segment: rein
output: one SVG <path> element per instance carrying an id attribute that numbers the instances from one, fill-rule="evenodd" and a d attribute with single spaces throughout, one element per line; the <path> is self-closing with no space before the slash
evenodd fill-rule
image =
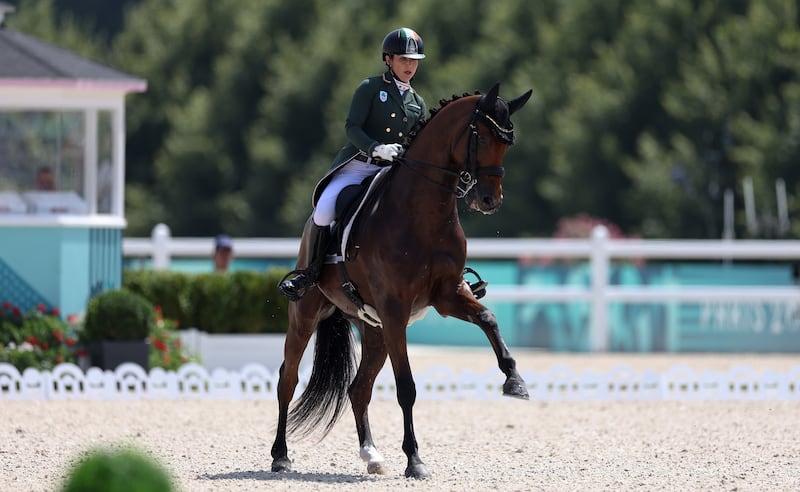
<path id="1" fill-rule="evenodd" d="M 514 138 L 513 123 L 507 128 L 501 127 L 493 118 L 480 109 L 482 98 L 477 104 L 470 121 L 461 133 L 470 130 L 467 146 L 467 152 L 463 169 L 459 172 L 444 168 L 425 162 L 402 157 L 395 158 L 400 162 L 413 168 L 433 169 L 445 174 L 458 178 L 455 190 L 448 187 L 424 174 L 418 173 L 423 177 L 447 191 L 454 194 L 459 199 L 464 198 L 467 194 L 477 183 L 480 176 L 495 176 L 504 177 L 505 171 L 503 166 L 495 166 L 479 167 L 477 160 L 478 129 L 477 124 L 479 119 L 488 125 L 497 139 L 509 146 L 514 144 Z"/>

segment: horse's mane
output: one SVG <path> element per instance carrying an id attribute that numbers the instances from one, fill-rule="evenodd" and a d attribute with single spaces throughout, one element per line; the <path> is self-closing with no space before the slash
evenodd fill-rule
<path id="1" fill-rule="evenodd" d="M 429 110 L 430 116 L 429 118 L 420 120 L 409 133 L 408 138 L 407 145 L 411 143 L 414 139 L 424 128 L 438 113 L 442 109 L 453 102 L 464 97 L 468 97 L 474 95 L 481 95 L 481 91 L 476 91 L 472 93 L 465 92 L 460 95 L 453 94 L 450 99 L 440 99 L 439 101 L 440 107 L 436 108 L 432 108 Z"/>

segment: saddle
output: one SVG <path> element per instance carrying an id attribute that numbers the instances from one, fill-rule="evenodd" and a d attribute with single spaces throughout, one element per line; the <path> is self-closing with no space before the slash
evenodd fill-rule
<path id="1" fill-rule="evenodd" d="M 362 234 L 362 224 L 360 212 L 366 209 L 372 209 L 379 201 L 388 183 L 393 167 L 384 167 L 375 175 L 365 178 L 360 184 L 350 185 L 342 189 L 337 198 L 335 207 L 336 219 L 331 229 L 332 235 L 335 239 L 329 247 L 326 263 L 337 263 L 353 259 L 357 256 L 359 247 L 358 241 Z"/>
<path id="2" fill-rule="evenodd" d="M 365 178 L 360 184 L 346 186 L 338 195 L 335 208 L 337 218 L 332 228 L 332 234 L 335 240 L 330 243 L 326 257 L 326 263 L 338 265 L 343 282 L 342 286 L 346 294 L 359 308 L 359 317 L 370 323 L 380 327 L 380 321 L 377 317 L 377 313 L 370 312 L 370 307 L 365 305 L 353 283 L 349 279 L 345 266 L 345 261 L 354 259 L 357 255 L 359 247 L 358 242 L 363 232 L 360 211 L 371 209 L 378 203 L 390 179 L 394 166 L 384 168 L 373 176 Z M 467 266 L 464 270 L 465 282 L 467 274 L 476 276 L 475 282 L 466 282 L 476 299 L 480 299 L 485 296 L 488 282 L 484 281 L 474 269 Z"/>

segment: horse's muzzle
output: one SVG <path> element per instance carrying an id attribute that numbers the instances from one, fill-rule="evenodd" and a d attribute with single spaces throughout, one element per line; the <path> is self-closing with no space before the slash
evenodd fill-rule
<path id="1" fill-rule="evenodd" d="M 485 193 L 481 193 L 473 189 L 468 193 L 467 198 L 468 203 L 471 209 L 482 213 L 486 215 L 490 215 L 496 212 L 501 206 L 503 199 L 502 194 Z"/>

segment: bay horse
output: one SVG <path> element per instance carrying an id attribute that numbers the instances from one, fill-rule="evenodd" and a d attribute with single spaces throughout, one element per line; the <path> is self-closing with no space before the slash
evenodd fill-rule
<path id="1" fill-rule="evenodd" d="M 404 434 L 402 448 L 407 457 L 406 477 L 423 479 L 431 476 L 419 455 L 411 413 L 417 394 L 407 352 L 406 328 L 432 305 L 442 317 L 451 316 L 475 324 L 486 334 L 505 378 L 503 395 L 528 399 L 527 387 L 501 335 L 494 314 L 477 300 L 463 276 L 466 262 L 466 238 L 458 218 L 457 200 L 465 197 L 471 209 L 492 215 L 502 204 L 503 158 L 515 138 L 510 116 L 527 103 L 532 90 L 508 102 L 499 97 L 499 84 L 495 84 L 486 94 L 466 94 L 441 103 L 409 142 L 403 158 L 392 164 L 391 174 L 377 203 L 363 213 L 361 229 L 368 240 L 359 245 L 358 254 L 338 266 L 327 264 L 321 272 L 319 284 L 298 301 L 289 303 L 289 323 L 277 390 L 279 411 L 275 440 L 271 450 L 273 472 L 290 471 L 292 463 L 288 456 L 286 432 L 306 435 L 321 425 L 326 435 L 342 414 L 348 398 L 355 418 L 361 458 L 367 462 L 367 473 L 387 473 L 372 437 L 367 411 L 376 377 L 389 356 L 395 379 L 398 402 L 402 410 Z M 309 383 L 290 411 L 290 403 L 297 387 L 299 365 L 306 346 L 316 331 L 315 354 Z M 312 220 L 307 221 L 298 257 L 298 267 L 306 266 L 310 247 L 307 240 Z M 360 330 L 361 358 L 357 365 L 351 322 Z M 367 323 L 359 313 L 358 303 L 370 307 L 375 319 Z M 357 290 L 356 299 L 352 294 L 353 285 Z"/>

